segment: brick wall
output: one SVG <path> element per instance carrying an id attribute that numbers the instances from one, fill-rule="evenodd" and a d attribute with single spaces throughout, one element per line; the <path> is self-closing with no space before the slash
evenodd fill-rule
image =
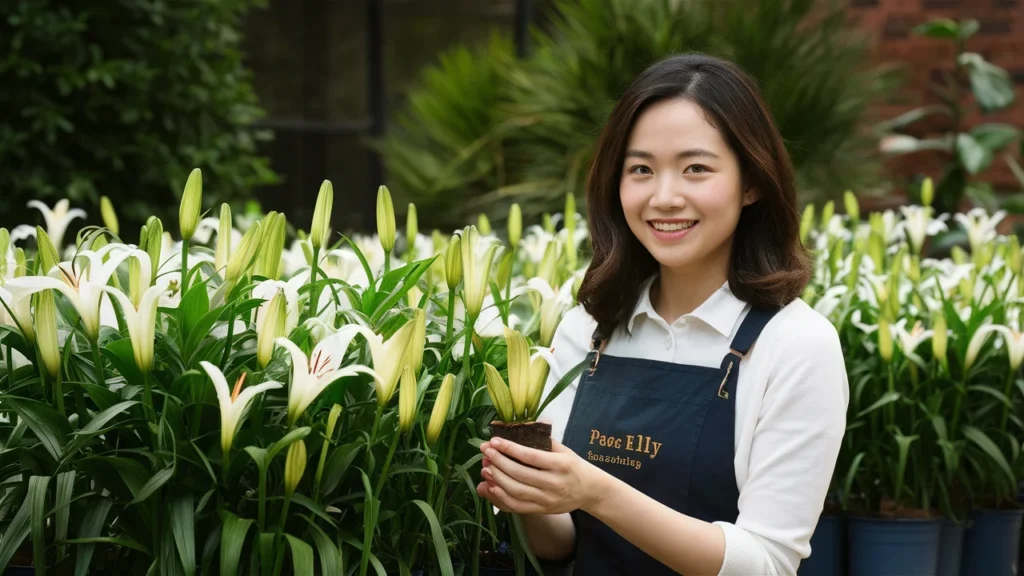
<path id="1" fill-rule="evenodd" d="M 905 87 L 892 101 L 877 107 L 872 114 L 874 119 L 885 119 L 924 104 L 940 103 L 939 98 L 928 90 L 929 83 L 941 77 L 942 70 L 952 70 L 953 47 L 949 42 L 917 37 L 910 32 L 915 26 L 935 17 L 948 17 L 956 20 L 973 18 L 979 21 L 980 29 L 967 43 L 966 50 L 978 53 L 1010 73 L 1016 87 L 1016 101 L 1007 110 L 981 118 L 977 113 L 966 119 L 969 126 L 984 121 L 1008 122 L 1024 129 L 1024 0 L 847 0 L 849 15 L 877 41 L 877 60 L 905 64 Z M 903 177 L 911 177 L 916 173 L 923 173 L 937 179 L 945 162 L 938 154 L 918 153 L 889 163 L 890 172 L 897 182 Z M 998 157 L 992 167 L 977 177 L 1002 190 L 1020 190 L 1020 186 L 1002 159 Z M 913 135 L 924 136 L 928 130 L 943 129 L 941 122 L 922 123 Z"/>

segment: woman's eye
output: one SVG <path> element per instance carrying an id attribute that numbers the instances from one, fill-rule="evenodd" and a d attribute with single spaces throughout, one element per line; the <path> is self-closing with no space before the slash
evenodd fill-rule
<path id="1" fill-rule="evenodd" d="M 693 173 L 704 173 L 708 171 L 708 169 L 705 165 L 695 164 L 687 167 L 687 169 L 683 172 L 690 171 Z"/>
<path id="2" fill-rule="evenodd" d="M 648 175 L 652 173 L 649 167 L 642 165 L 637 165 L 629 168 L 629 173 L 634 174 L 644 175 Z"/>

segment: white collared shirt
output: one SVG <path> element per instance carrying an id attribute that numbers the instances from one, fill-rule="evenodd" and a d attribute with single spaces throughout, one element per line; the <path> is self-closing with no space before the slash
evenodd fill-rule
<path id="1" fill-rule="evenodd" d="M 735 448 L 734 463 L 739 492 L 739 516 L 735 523 L 715 522 L 725 531 L 725 559 L 719 575 L 756 576 L 795 576 L 800 560 L 810 554 L 809 540 L 817 524 L 830 483 L 845 429 L 849 390 L 844 358 L 835 326 L 799 298 L 785 307 L 769 322 L 741 365 L 736 389 Z M 606 344 L 603 354 L 714 367 L 719 367 L 750 306 L 734 296 L 727 284 L 710 296 L 700 307 L 670 325 L 655 312 L 649 296 L 653 278 L 648 280 L 628 325 L 618 327 Z M 545 398 L 561 377 L 586 357 L 596 323 L 580 304 L 568 312 L 557 329 L 552 344 L 554 358 L 544 392 Z M 561 442 L 577 388 L 578 378 L 547 406 L 538 419 L 552 423 L 554 437 Z"/>

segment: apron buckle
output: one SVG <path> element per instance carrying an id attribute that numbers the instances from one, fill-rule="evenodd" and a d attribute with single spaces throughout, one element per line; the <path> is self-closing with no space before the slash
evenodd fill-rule
<path id="1" fill-rule="evenodd" d="M 720 398 L 728 400 L 729 398 L 729 394 L 725 387 L 734 364 L 733 361 L 730 361 L 727 367 L 725 376 L 721 382 L 719 389 L 717 394 Z"/>

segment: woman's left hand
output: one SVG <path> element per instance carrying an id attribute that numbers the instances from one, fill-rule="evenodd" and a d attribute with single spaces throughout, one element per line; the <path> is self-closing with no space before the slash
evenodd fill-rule
<path id="1" fill-rule="evenodd" d="M 502 439 L 494 438 L 480 446 L 484 456 L 482 476 L 485 481 L 482 491 L 501 508 L 520 514 L 556 514 L 590 508 L 602 493 L 599 486 L 607 478 L 606 474 L 552 438 L 552 452 L 533 449 Z"/>

